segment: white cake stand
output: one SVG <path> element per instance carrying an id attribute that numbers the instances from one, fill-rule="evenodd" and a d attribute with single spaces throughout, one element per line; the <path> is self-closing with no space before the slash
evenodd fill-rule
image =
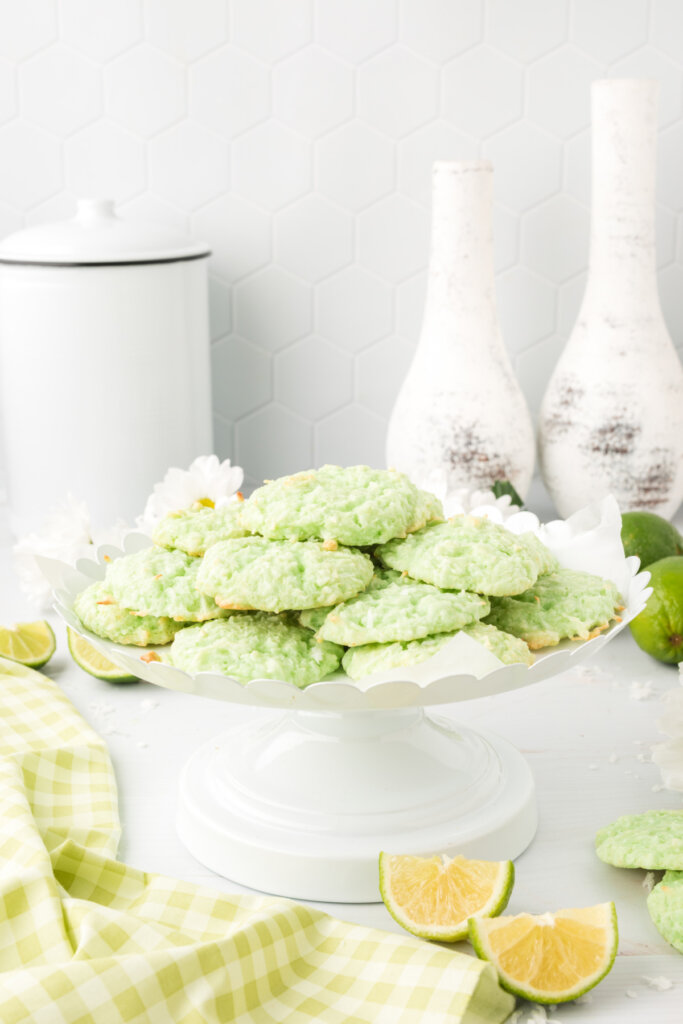
<path id="1" fill-rule="evenodd" d="M 128 534 L 123 549 L 101 548 L 97 561 L 82 560 L 75 568 L 50 560 L 41 561 L 55 588 L 55 607 L 65 622 L 125 670 L 158 685 L 224 701 L 277 709 L 271 718 L 234 727 L 197 750 L 184 769 L 180 783 L 178 830 L 183 843 L 198 860 L 221 875 L 252 888 L 294 898 L 339 902 L 373 902 L 379 899 L 377 860 L 380 851 L 425 854 L 441 851 L 491 859 L 514 859 L 530 844 L 538 824 L 533 779 L 524 758 L 505 740 L 426 713 L 425 708 L 505 692 L 555 675 L 593 655 L 642 609 L 649 594 L 647 573 L 638 573 L 638 559 L 625 559 L 619 536 L 620 518 L 617 506 L 610 499 L 567 520 L 542 527 L 530 513 L 516 513 L 504 524 L 517 532 L 534 528 L 567 568 L 586 568 L 615 580 L 626 602 L 621 622 L 583 644 L 565 642 L 537 659 L 533 666 L 504 665 L 462 633 L 428 663 L 354 683 L 341 672 L 303 690 L 281 680 L 254 680 L 246 685 L 228 677 L 205 673 L 193 677 L 162 662 L 141 662 L 141 650 L 104 641 L 85 630 L 73 612 L 73 597 L 92 581 L 103 577 L 107 561 L 150 544 L 141 534 Z"/>

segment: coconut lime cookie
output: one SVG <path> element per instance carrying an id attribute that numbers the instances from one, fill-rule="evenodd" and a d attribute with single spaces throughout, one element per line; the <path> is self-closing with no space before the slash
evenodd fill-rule
<path id="1" fill-rule="evenodd" d="M 107 587 L 118 604 L 136 614 L 171 618 L 181 622 L 203 621 L 226 614 L 211 599 L 197 589 L 196 582 L 201 561 L 177 550 L 169 551 L 159 547 L 149 547 L 137 553 L 125 556 L 110 563 L 107 569 L 105 579 Z"/>
<path id="2" fill-rule="evenodd" d="M 490 624 L 482 622 L 475 622 L 463 628 L 463 632 L 484 646 L 502 662 L 506 664 L 523 663 L 531 666 L 534 662 L 534 656 L 526 643 L 522 640 Z"/>
<path id="3" fill-rule="evenodd" d="M 443 523 L 430 524 L 402 540 L 393 540 L 379 547 L 375 555 L 388 567 L 406 572 L 409 576 L 445 589 L 469 591 L 486 595 L 514 595 L 527 590 L 541 573 L 557 566 L 556 559 L 532 533 L 517 535 L 483 517 L 458 515 Z"/>
<path id="4" fill-rule="evenodd" d="M 622 816 L 596 834 L 596 852 L 600 859 L 614 866 L 626 868 L 641 868 L 651 870 L 683 870 L 683 810 L 655 810 L 638 814 Z"/>
<path id="5" fill-rule="evenodd" d="M 174 666 L 194 675 L 200 672 L 213 672 L 234 677 L 243 682 L 256 678 L 282 679 L 302 688 L 320 680 L 338 668 L 343 650 L 336 645 L 317 641 L 309 631 L 283 617 L 260 612 L 233 615 L 229 618 L 187 628 L 177 634 L 170 651 L 171 662 Z"/>
<path id="6" fill-rule="evenodd" d="M 652 890 L 647 899 L 647 907 L 652 920 L 659 932 L 674 948 L 683 954 L 683 871 L 667 870 L 660 882 Z"/>
<path id="7" fill-rule="evenodd" d="M 93 584 L 77 595 L 73 605 L 74 611 L 84 626 L 98 636 L 121 644 L 141 646 L 169 644 L 176 633 L 185 626 L 185 622 L 177 622 L 168 617 L 139 616 L 118 605 L 104 581 L 100 581 Z"/>
<path id="8" fill-rule="evenodd" d="M 607 628 L 622 606 L 616 586 L 610 581 L 588 573 L 566 569 L 559 569 L 554 572 L 540 576 L 533 586 L 522 594 L 492 599 L 488 622 L 525 640 L 532 650 L 555 645 L 565 638 L 586 640 L 596 633 Z"/>
<path id="9" fill-rule="evenodd" d="M 241 523 L 241 509 L 243 502 L 236 500 L 216 509 L 197 504 L 188 509 L 170 513 L 157 524 L 152 537 L 155 544 L 170 549 L 177 549 L 196 557 L 201 557 L 208 548 L 219 541 L 247 536 L 249 532 Z"/>
<path id="10" fill-rule="evenodd" d="M 265 483 L 244 503 L 242 522 L 251 531 L 273 539 L 304 540 L 335 540 L 343 545 L 366 546 L 381 543 L 419 529 L 432 519 L 441 518 L 441 505 L 434 496 L 418 490 L 405 475 L 392 470 L 376 470 L 366 466 L 343 467 L 327 465 L 317 470 L 311 470 Z"/>
<path id="11" fill-rule="evenodd" d="M 452 632 L 486 615 L 490 607 L 489 602 L 479 595 L 467 592 L 443 591 L 429 584 L 420 583 L 391 570 L 379 570 L 368 589 L 331 610 L 317 631 L 318 638 L 348 646 L 413 640 L 436 634 Z"/>
<path id="12" fill-rule="evenodd" d="M 197 577 L 197 586 L 203 593 L 212 597 L 220 607 L 234 609 L 256 609 L 275 612 L 336 604 L 358 593 L 368 585 L 373 576 L 373 563 L 367 554 L 340 546 L 334 542 L 274 540 L 252 536 L 244 538 L 219 542 L 207 551 Z"/>

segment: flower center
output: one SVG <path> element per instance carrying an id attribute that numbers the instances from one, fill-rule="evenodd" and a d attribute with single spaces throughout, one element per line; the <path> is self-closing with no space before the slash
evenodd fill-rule
<path id="1" fill-rule="evenodd" d="M 196 504 L 209 508 L 215 508 L 215 504 L 213 500 L 207 497 L 204 497 L 197 500 Z"/>

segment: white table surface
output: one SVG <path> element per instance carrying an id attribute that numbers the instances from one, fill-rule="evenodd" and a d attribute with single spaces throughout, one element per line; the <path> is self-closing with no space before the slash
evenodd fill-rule
<path id="1" fill-rule="evenodd" d="M 516 882 L 507 913 L 538 912 L 615 900 L 620 928 L 619 957 L 609 977 L 583 1001 L 559 1007 L 549 1019 L 606 1024 L 680 1024 L 683 1020 L 683 956 L 675 952 L 657 932 L 646 910 L 645 872 L 614 869 L 600 862 L 592 849 L 595 831 L 621 814 L 657 808 L 682 808 L 683 795 L 659 790 L 660 772 L 649 760 L 650 745 L 663 739 L 656 721 L 664 714 L 660 695 L 679 684 L 676 669 L 659 664 L 638 649 L 627 629 L 586 666 L 537 685 L 496 697 L 433 709 L 439 714 L 499 733 L 517 746 L 528 759 L 536 779 L 541 824 L 533 844 L 516 862 Z M 144 683 L 116 686 L 89 677 L 70 661 L 62 623 L 49 615 L 58 637 L 58 650 L 47 669 L 91 725 L 106 737 L 117 775 L 123 831 L 120 857 L 137 867 L 232 892 L 245 890 L 205 869 L 184 850 L 174 831 L 177 778 L 185 761 L 199 745 L 229 725 L 264 712 L 169 691 Z M 12 567 L 8 534 L 0 532 L 0 623 L 37 617 L 19 591 Z M 343 919 L 394 931 L 401 931 L 381 904 L 317 906 Z M 632 683 L 651 683 L 651 697 L 634 700 Z M 648 978 L 667 978 L 674 986 L 664 992 L 651 987 Z M 527 1006 L 520 1020 L 538 1019 Z"/>

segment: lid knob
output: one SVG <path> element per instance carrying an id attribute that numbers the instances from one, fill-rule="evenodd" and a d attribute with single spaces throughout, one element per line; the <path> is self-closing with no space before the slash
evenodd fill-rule
<path id="1" fill-rule="evenodd" d="M 116 220 L 115 207 L 114 201 L 110 199 L 100 198 L 81 198 L 77 200 L 77 209 L 75 220 L 80 224 L 86 226 L 96 224 L 100 224 L 104 221 Z"/>

